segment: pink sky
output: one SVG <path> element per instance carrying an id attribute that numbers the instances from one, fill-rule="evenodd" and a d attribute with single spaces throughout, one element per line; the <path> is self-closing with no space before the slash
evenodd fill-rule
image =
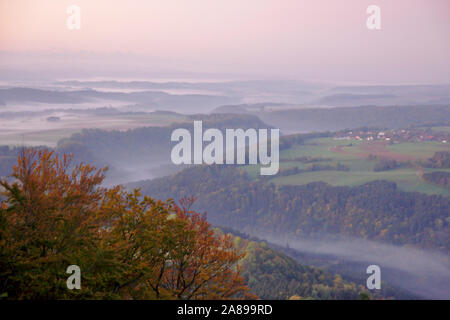
<path id="1" fill-rule="evenodd" d="M 256 76 L 345 81 L 392 82 L 450 82 L 450 0 L 444 0 L 243 0 L 46 0 L 0 0 L 0 51 L 9 53 L 1 55 L 0 67 L 27 68 L 39 61 L 41 67 L 67 63 L 86 68 L 146 68 L 175 69 L 208 73 L 238 73 Z M 366 9 L 371 3 L 381 7 L 382 30 L 372 32 L 366 28 Z M 74 3 L 81 7 L 81 30 L 71 31 L 66 28 L 66 7 Z"/>

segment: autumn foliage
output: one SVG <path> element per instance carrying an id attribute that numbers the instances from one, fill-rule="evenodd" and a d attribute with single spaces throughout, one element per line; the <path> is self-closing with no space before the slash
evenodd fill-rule
<path id="1" fill-rule="evenodd" d="M 29 149 L 23 152 L 18 158 L 11 181 L 0 180 L 0 294 L 3 298 L 16 299 L 221 299 L 250 297 L 237 263 L 243 256 L 233 246 L 229 235 L 216 235 L 204 216 L 191 210 L 193 199 L 185 198 L 178 205 L 172 201 L 158 201 L 140 194 L 139 190 L 128 192 L 120 186 L 105 188 L 101 186 L 106 169 L 97 169 L 85 164 L 71 166 L 71 156 L 59 156 L 50 151 Z M 81 290 L 69 290 L 66 285 L 67 278 L 66 269 L 69 265 L 78 265 L 81 269 Z"/>

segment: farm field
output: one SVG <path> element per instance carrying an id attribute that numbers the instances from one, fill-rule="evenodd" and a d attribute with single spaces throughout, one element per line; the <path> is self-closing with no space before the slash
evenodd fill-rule
<path id="1" fill-rule="evenodd" d="M 432 157 L 436 151 L 446 151 L 444 150 L 450 151 L 450 144 L 444 144 L 440 142 L 430 141 L 426 141 L 428 142 L 404 143 L 392 145 L 387 146 L 387 150 L 388 149 L 392 152 L 399 154 L 411 156 L 417 159 L 426 159 Z"/>
<path id="2" fill-rule="evenodd" d="M 404 191 L 446 195 L 450 196 L 450 191 L 442 187 L 427 183 L 419 178 L 419 167 L 404 167 L 392 170 L 374 172 L 375 160 L 368 160 L 368 155 L 371 154 L 394 159 L 398 162 L 424 160 L 433 156 L 436 151 L 450 151 L 450 145 L 437 142 L 400 143 L 393 145 L 387 145 L 380 141 L 372 142 L 357 140 L 335 140 L 331 138 L 308 139 L 304 145 L 295 145 L 288 149 L 280 152 L 280 170 L 296 167 L 300 169 L 308 169 L 314 164 L 325 166 L 335 166 L 339 164 L 347 167 L 349 171 L 328 170 L 308 171 L 284 176 L 279 174 L 267 180 L 278 185 L 301 185 L 319 181 L 325 182 L 334 186 L 354 186 L 377 180 L 384 180 L 396 182 L 399 188 Z M 259 178 L 259 170 L 257 165 L 243 167 L 253 179 Z M 321 160 L 313 163 L 304 163 L 295 159 L 308 156 L 314 158 L 321 158 Z M 450 172 L 450 169 L 431 169 L 425 168 L 423 172 L 442 171 Z"/>
<path id="3" fill-rule="evenodd" d="M 322 181 L 334 186 L 354 186 L 377 180 L 384 180 L 396 182 L 399 188 L 404 191 L 415 192 L 420 192 L 430 194 L 450 195 L 450 192 L 444 188 L 430 184 L 422 182 L 417 175 L 417 171 L 413 169 L 399 169 L 380 172 L 362 171 L 351 171 L 347 172 L 337 171 L 326 171 L 308 172 L 296 175 L 275 178 L 270 181 L 278 185 L 300 185 L 318 181 Z"/>

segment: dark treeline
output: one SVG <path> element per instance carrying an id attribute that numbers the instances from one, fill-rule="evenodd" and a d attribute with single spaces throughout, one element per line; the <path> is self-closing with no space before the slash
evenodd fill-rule
<path id="1" fill-rule="evenodd" d="M 160 198 L 179 198 L 185 196 L 197 196 L 196 209 L 207 211 L 209 220 L 214 224 L 227 226 L 251 234 L 267 234 L 305 237 L 320 234 L 332 234 L 356 237 L 399 245 L 410 244 L 424 248 L 431 248 L 448 251 L 449 247 L 448 236 L 449 232 L 448 217 L 449 198 L 441 196 L 399 191 L 395 183 L 384 181 L 377 181 L 354 187 L 334 187 L 321 182 L 300 186 L 277 186 L 265 183 L 261 180 L 251 181 L 245 172 L 236 167 L 200 166 L 187 169 L 171 177 L 138 183 L 143 189 L 144 193 Z"/>
<path id="2" fill-rule="evenodd" d="M 98 164 L 99 160 L 108 162 L 113 164 L 125 161 L 129 164 L 140 162 L 161 162 L 170 163 L 170 157 L 171 149 L 175 142 L 171 142 L 171 135 L 173 131 L 178 128 L 184 128 L 193 132 L 193 120 L 202 120 L 204 129 L 211 128 L 216 128 L 223 131 L 227 128 L 240 128 L 244 129 L 253 128 L 271 128 L 255 116 L 248 115 L 242 116 L 223 114 L 216 114 L 212 115 L 197 115 L 189 116 L 190 120 L 182 123 L 175 124 L 165 127 L 146 127 L 124 131 L 107 131 L 95 129 L 85 130 L 79 134 L 75 134 L 70 138 L 61 140 L 58 144 L 58 150 L 75 154 L 76 159 L 90 160 L 90 163 Z"/>
<path id="3" fill-rule="evenodd" d="M 427 173 L 423 174 L 423 179 L 428 182 L 441 186 L 446 187 L 444 188 L 450 189 L 450 173 L 448 172 L 437 171 L 435 172 Z"/>
<path id="4" fill-rule="evenodd" d="M 59 103 L 65 103 L 76 104 L 86 102 L 91 102 L 97 100 L 119 101 L 143 104 L 152 107 L 184 111 L 189 110 L 208 110 L 212 107 L 224 104 L 238 102 L 237 98 L 220 95 L 192 94 L 173 95 L 162 91 L 117 92 L 108 92 L 98 91 L 91 89 L 83 89 L 72 91 L 64 91 L 46 90 L 30 88 L 16 87 L 14 88 L 8 88 L 0 89 L 0 99 L 7 104 L 21 102 L 35 102 L 56 104 Z"/>
<path id="5" fill-rule="evenodd" d="M 336 164 L 331 164 L 333 165 L 326 164 L 314 163 L 310 164 L 304 169 L 299 169 L 298 167 L 282 168 L 279 171 L 278 175 L 281 176 L 288 176 L 295 175 L 307 172 L 322 171 L 347 171 L 351 170 L 346 166 L 341 164 L 342 163 L 337 162 Z M 271 176 L 265 176 L 260 179 L 264 179 L 267 180 L 271 179 Z"/>
<path id="6" fill-rule="evenodd" d="M 450 117 L 450 105 L 426 105 L 424 106 L 395 106 L 383 107 L 371 106 L 351 107 L 329 108 L 317 108 L 293 110 L 284 110 L 269 112 L 264 112 L 259 114 L 260 118 L 267 123 L 285 130 L 286 131 L 323 131 L 327 130 L 334 131 L 348 128 L 369 127 L 374 127 L 394 129 L 403 128 L 410 126 L 439 125 L 448 125 Z"/>
<path id="7" fill-rule="evenodd" d="M 440 168 L 449 169 L 450 167 L 450 151 L 439 151 L 435 153 L 433 157 L 427 160 L 424 164 L 424 166 L 434 168 Z"/>
<path id="8" fill-rule="evenodd" d="M 380 156 L 373 155 L 369 155 L 367 160 L 374 160 L 376 161 L 374 166 L 373 171 L 378 172 L 383 171 L 392 170 L 404 167 L 409 167 L 413 165 L 412 163 L 408 162 L 398 162 L 397 160 Z"/>

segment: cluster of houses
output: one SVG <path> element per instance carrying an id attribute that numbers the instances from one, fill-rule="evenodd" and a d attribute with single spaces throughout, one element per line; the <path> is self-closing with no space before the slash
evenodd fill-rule
<path id="1" fill-rule="evenodd" d="M 423 129 L 421 128 L 412 128 L 414 129 L 382 130 L 371 129 L 363 130 L 359 129 L 355 130 L 346 130 L 337 132 L 334 138 L 336 140 L 357 140 L 372 141 L 376 140 L 381 141 L 385 141 L 390 143 L 411 142 L 434 141 L 445 143 L 450 142 L 450 133 L 442 132 L 435 132 L 428 128 Z"/>

